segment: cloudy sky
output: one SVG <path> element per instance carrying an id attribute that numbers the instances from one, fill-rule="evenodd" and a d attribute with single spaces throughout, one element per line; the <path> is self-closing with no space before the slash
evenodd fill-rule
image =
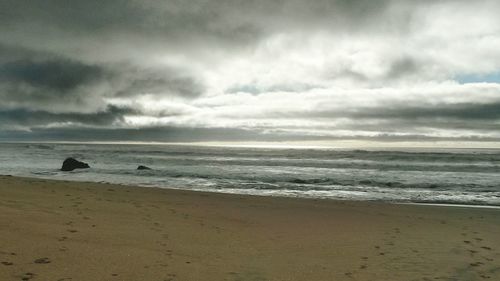
<path id="1" fill-rule="evenodd" d="M 220 141 L 261 141 L 349 139 L 417 140 L 500 140 L 500 0 L 423 0 L 419 1 L 401 0 L 165 0 L 44 0 L 1 0 L 0 5 L 0 140 Z"/>

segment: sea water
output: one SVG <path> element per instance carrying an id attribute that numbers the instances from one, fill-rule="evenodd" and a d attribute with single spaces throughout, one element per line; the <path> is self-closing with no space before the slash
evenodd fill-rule
<path id="1" fill-rule="evenodd" d="M 205 146 L 130 144 L 0 143 L 0 174 L 62 180 L 105 182 L 150 187 L 169 188 L 255 195 L 362 200 L 375 200 L 397 202 L 419 202 L 451 204 L 500 205 L 500 150 L 459 150 L 443 149 L 439 150 L 399 149 L 359 150 L 337 149 L 302 149 Z M 88 163 L 92 168 L 65 172 L 60 171 L 63 160 L 69 156 Z M 138 165 L 147 165 L 153 170 L 136 170 Z"/>

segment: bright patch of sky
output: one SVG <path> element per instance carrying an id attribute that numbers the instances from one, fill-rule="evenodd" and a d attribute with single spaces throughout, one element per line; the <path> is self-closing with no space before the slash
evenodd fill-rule
<path id="1" fill-rule="evenodd" d="M 500 83 L 500 70 L 496 72 L 492 72 L 485 74 L 474 74 L 460 75 L 455 78 L 458 82 L 462 84 L 473 83 Z"/>

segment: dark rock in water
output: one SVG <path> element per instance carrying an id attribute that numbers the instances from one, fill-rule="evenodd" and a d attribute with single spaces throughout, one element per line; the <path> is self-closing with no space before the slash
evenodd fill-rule
<path id="1" fill-rule="evenodd" d="M 152 169 L 146 166 L 141 165 L 139 166 L 138 166 L 137 170 L 150 170 Z"/>
<path id="2" fill-rule="evenodd" d="M 81 169 L 90 168 L 90 166 L 86 163 L 79 161 L 73 158 L 67 158 L 63 163 L 61 170 L 62 171 L 72 171 L 76 169 Z"/>
<path id="3" fill-rule="evenodd" d="M 292 183 L 303 184 L 307 184 L 308 182 L 307 180 L 299 179 L 295 179 L 291 180 Z"/>

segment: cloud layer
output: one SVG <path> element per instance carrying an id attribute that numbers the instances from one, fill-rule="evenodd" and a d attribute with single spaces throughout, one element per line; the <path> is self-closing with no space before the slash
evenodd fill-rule
<path id="1" fill-rule="evenodd" d="M 500 26 L 500 2 L 492 0 L 471 1 L 459 0 L 426 1 L 394 0 L 306 0 L 253 1 L 199 0 L 138 1 L 134 0 L 86 1 L 49 0 L 41 2 L 24 0 L 5 0 L 0 3 L 0 133 L 1 139 L 108 140 L 159 141 L 349 139 L 457 139 L 500 140 Z"/>

